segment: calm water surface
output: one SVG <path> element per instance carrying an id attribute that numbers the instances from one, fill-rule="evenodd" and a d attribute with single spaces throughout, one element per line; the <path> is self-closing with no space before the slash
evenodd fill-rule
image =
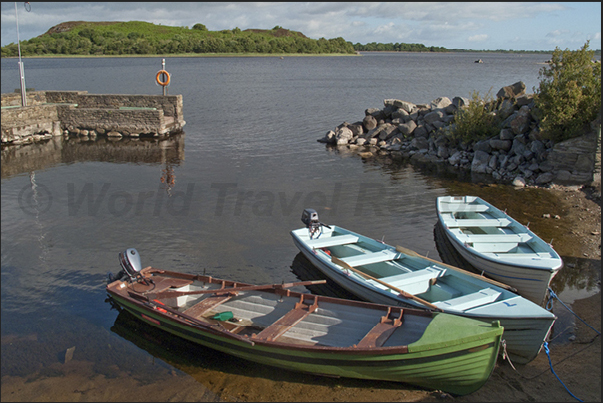
<path id="1" fill-rule="evenodd" d="M 182 352 L 194 347 L 173 338 L 153 333 L 153 329 L 111 309 L 104 290 L 107 271 L 119 271 L 117 253 L 129 247 L 138 248 L 145 266 L 203 273 L 250 283 L 273 283 L 317 275 L 294 247 L 288 231 L 301 227 L 301 211 L 308 207 L 318 210 L 322 222 L 336 224 L 390 243 L 404 246 L 439 260 L 434 241 L 435 197 L 450 194 L 474 194 L 494 201 L 547 240 L 554 238 L 557 249 L 572 264 L 555 279 L 554 290 L 569 303 L 598 291 L 579 259 L 563 248 L 563 228 L 540 218 L 543 213 L 559 214 L 559 207 L 545 190 L 516 190 L 503 186 L 485 186 L 487 180 L 388 158 L 364 160 L 344 149 L 328 148 L 315 141 L 340 123 L 360 121 L 368 107 L 383 108 L 383 99 L 394 98 L 424 104 L 442 96 L 495 95 L 501 87 L 522 80 L 530 93 L 538 82 L 538 72 L 551 55 L 469 54 L 403 54 L 381 53 L 352 57 L 166 58 L 166 68 L 172 75 L 169 94 L 183 94 L 185 134 L 159 140 L 83 141 L 73 138 L 2 150 L 2 296 L 2 375 L 27 376 L 59 362 L 66 349 L 75 346 L 74 360 L 92 360 L 96 372 L 110 377 L 114 367 L 137 366 L 136 376 L 146 382 L 154 382 L 158 370 L 180 369 L 205 385 L 204 379 L 222 372 L 252 374 L 254 366 L 234 369 L 235 361 L 196 347 L 197 360 Z M 40 90 L 85 90 L 92 94 L 162 94 L 154 79 L 162 58 L 24 59 L 27 86 Z M 2 59 L 1 93 L 11 92 L 19 86 L 16 59 Z M 559 343 L 567 338 L 568 323 L 555 325 Z M 263 376 L 274 377 L 280 371 L 263 368 Z M 472 63 L 480 57 L 484 64 Z"/>

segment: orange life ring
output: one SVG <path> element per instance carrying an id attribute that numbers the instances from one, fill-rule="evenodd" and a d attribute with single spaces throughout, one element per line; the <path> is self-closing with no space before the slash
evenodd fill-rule
<path id="1" fill-rule="evenodd" d="M 163 70 L 161 70 L 157 73 L 156 78 L 156 80 L 159 85 L 163 86 L 167 86 L 170 82 L 170 75 L 167 71 Z M 164 73 L 166 78 L 164 82 L 163 80 L 162 82 L 161 77 Z"/>

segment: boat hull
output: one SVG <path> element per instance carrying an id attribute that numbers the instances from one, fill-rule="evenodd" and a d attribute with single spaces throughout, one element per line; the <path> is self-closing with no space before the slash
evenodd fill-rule
<path id="1" fill-rule="evenodd" d="M 106 289 L 115 303 L 141 320 L 172 334 L 203 346 L 246 360 L 289 370 L 328 376 L 401 382 L 425 388 L 442 390 L 457 395 L 469 394 L 479 389 L 487 380 L 493 371 L 500 347 L 503 329 L 496 323 L 481 326 L 474 320 L 460 321 L 456 316 L 434 313 L 427 317 L 422 310 L 416 315 L 431 320 L 419 340 L 404 346 L 360 348 L 293 345 L 283 342 L 259 340 L 232 335 L 214 326 L 192 325 L 185 320 L 169 314 L 156 306 L 130 297 L 122 292 L 115 285 Z M 326 305 L 333 303 L 336 299 L 324 297 Z M 471 327 L 478 330 L 473 333 L 467 329 Z M 351 302 L 351 304 L 366 304 L 361 302 Z M 322 299 L 317 303 L 320 308 Z"/>
<path id="2" fill-rule="evenodd" d="M 436 206 L 438 221 L 445 236 L 463 260 L 478 272 L 515 288 L 520 295 L 538 304 L 542 304 L 547 295 L 551 280 L 563 266 L 562 260 L 552 247 L 527 228 L 508 215 L 482 199 L 472 196 L 455 197 L 451 196 L 437 197 Z M 520 242 L 507 242 L 512 237 L 518 237 Z M 457 219 L 457 217 L 471 217 L 475 219 Z M 501 222 L 499 226 L 491 224 L 497 221 Z M 501 235 L 509 239 L 501 239 Z M 473 239 L 481 236 L 480 240 Z"/>
<path id="3" fill-rule="evenodd" d="M 488 323 L 498 320 L 505 329 L 503 336 L 506 347 L 506 352 L 513 363 L 525 364 L 533 360 L 541 351 L 543 343 L 548 337 L 556 318 L 553 314 L 527 300 L 515 295 L 505 303 L 497 304 L 502 310 L 486 307 L 465 312 L 443 309 L 444 312 L 479 320 Z M 304 235 L 306 229 L 302 228 L 291 232 L 294 243 L 308 260 L 327 277 L 349 292 L 366 301 L 377 303 L 427 309 L 426 306 L 412 299 L 376 287 L 372 287 L 352 276 L 339 266 L 326 259 L 315 249 L 308 245 Z M 341 231 L 355 236 L 368 242 L 379 242 L 340 227 L 331 226 L 334 231 Z M 527 310 L 535 311 L 534 315 L 525 316 Z M 462 277 L 463 270 L 457 269 Z"/>

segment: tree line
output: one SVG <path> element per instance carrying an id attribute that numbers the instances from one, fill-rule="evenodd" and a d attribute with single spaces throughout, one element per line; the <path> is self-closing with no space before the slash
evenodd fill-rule
<path id="1" fill-rule="evenodd" d="M 203 24 L 195 24 L 191 30 L 186 27 L 141 26 L 145 29 L 134 29 L 142 25 L 138 22 L 129 29 L 123 25 L 96 25 L 89 23 L 76 26 L 66 31 L 46 34 L 21 42 L 21 55 L 26 56 L 49 55 L 138 55 L 228 53 L 297 54 L 355 54 L 354 46 L 342 38 L 327 39 L 323 38 L 316 40 L 308 38 L 300 33 L 289 31 L 277 26 L 271 30 L 251 30 L 243 31 L 238 28 L 220 31 L 208 31 Z M 12 43 L 1 48 L 1 57 L 18 57 L 18 44 Z"/>

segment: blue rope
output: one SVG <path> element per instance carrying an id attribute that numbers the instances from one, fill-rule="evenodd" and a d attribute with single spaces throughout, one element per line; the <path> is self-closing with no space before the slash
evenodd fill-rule
<path id="1" fill-rule="evenodd" d="M 571 392 L 560 379 L 557 375 L 553 369 L 552 363 L 551 360 L 549 353 L 548 343 L 546 342 L 543 344 L 549 363 L 551 370 L 551 371 L 563 386 L 570 395 L 580 402 L 584 401 L 580 399 L 571 393 Z"/>
<path id="2" fill-rule="evenodd" d="M 546 306 L 546 309 L 550 311 L 552 308 L 552 302 L 553 298 L 555 298 L 570 312 L 587 326 L 594 330 L 599 336 L 601 333 L 588 324 L 578 316 L 566 305 L 562 302 L 550 287 L 548 288 L 549 294 L 550 296 Z"/>

